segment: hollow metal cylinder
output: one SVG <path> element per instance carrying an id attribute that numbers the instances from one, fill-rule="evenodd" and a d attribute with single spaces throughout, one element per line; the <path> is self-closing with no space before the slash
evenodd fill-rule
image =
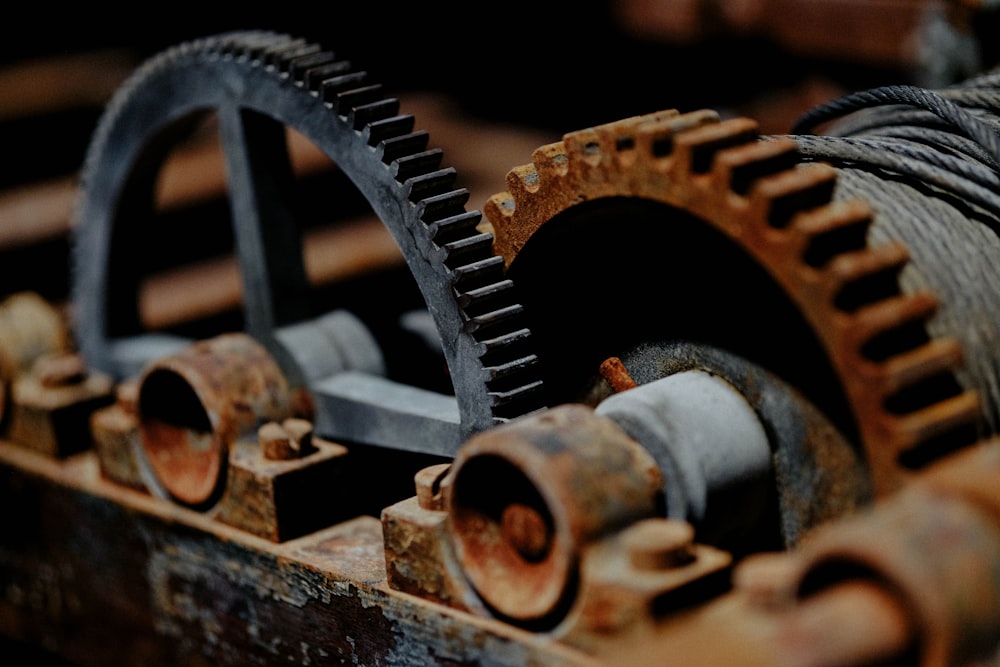
<path id="1" fill-rule="evenodd" d="M 247 334 L 233 333 L 194 343 L 177 354 L 160 359 L 149 366 L 140 378 L 137 404 L 144 461 L 151 473 L 154 490 L 182 504 L 201 509 L 214 505 L 224 489 L 228 453 L 233 442 L 266 421 L 278 421 L 294 415 L 288 382 L 275 361 L 263 347 Z"/>
<path id="2" fill-rule="evenodd" d="M 457 557 L 469 581 L 486 604 L 501 617 L 526 627 L 541 628 L 554 626 L 571 606 L 575 595 L 579 552 L 583 546 L 604 534 L 641 519 L 662 513 L 662 476 L 653 458 L 609 419 L 596 415 L 590 408 L 580 405 L 566 405 L 486 431 L 469 440 L 461 449 L 442 487 L 448 512 L 448 529 Z"/>
<path id="3" fill-rule="evenodd" d="M 899 600 L 920 638 L 918 656 L 910 664 L 932 667 L 984 664 L 996 655 L 1000 631 L 1000 537 L 993 508 L 987 511 L 956 496 L 953 490 L 941 493 L 918 482 L 877 506 L 873 511 L 821 528 L 805 542 L 795 590 L 805 602 L 838 585 L 859 580 L 874 581 Z M 856 633 L 838 638 L 841 645 L 879 646 L 887 638 Z M 880 626 L 873 624 L 867 633 L 880 633 Z"/>

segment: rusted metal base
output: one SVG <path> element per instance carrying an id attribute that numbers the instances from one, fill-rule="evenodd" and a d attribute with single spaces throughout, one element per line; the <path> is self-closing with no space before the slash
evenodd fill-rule
<path id="1" fill-rule="evenodd" d="M 301 538 L 275 543 L 230 527 L 204 515 L 102 479 L 93 451 L 58 460 L 0 441 L 0 523 L 0 631 L 10 639 L 50 651 L 78 665 L 159 665 L 338 664 L 391 665 L 530 664 L 563 665 L 592 664 L 589 657 L 550 639 L 393 590 L 387 584 L 382 528 L 378 517 L 359 516 Z"/>
<path id="2" fill-rule="evenodd" d="M 55 388 L 43 386 L 36 377 L 27 374 L 15 381 L 13 389 L 14 394 L 9 429 L 10 436 L 22 444 L 46 455 L 56 457 L 66 457 L 89 448 L 93 445 L 88 427 L 90 416 L 94 411 L 110 404 L 113 400 L 114 385 L 108 376 L 93 375 L 75 384 Z"/>

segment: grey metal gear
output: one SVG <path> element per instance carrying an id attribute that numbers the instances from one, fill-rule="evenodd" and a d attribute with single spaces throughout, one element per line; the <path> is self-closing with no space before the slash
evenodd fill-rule
<path id="1" fill-rule="evenodd" d="M 156 352 L 158 336 L 142 329 L 138 314 L 135 264 L 144 258 L 129 256 L 130 243 L 141 238 L 144 218 L 151 211 L 156 176 L 171 146 L 195 117 L 216 113 L 225 157 L 236 250 L 243 276 L 246 330 L 272 351 L 286 372 L 301 380 L 302 372 L 274 331 L 305 316 L 304 298 L 307 282 L 299 234 L 289 206 L 279 195 L 281 180 L 292 173 L 284 133 L 290 127 L 312 142 L 352 181 L 396 240 L 436 325 L 454 389 L 459 422 L 440 447 L 452 449 L 472 433 L 538 408 L 540 381 L 529 330 L 525 326 L 501 257 L 493 253 L 493 235 L 477 230 L 482 214 L 465 208 L 470 192 L 456 186 L 456 170 L 441 166 L 442 151 L 428 148 L 428 132 L 414 130 L 414 117 L 400 113 L 400 101 L 390 97 L 361 70 L 317 44 L 269 31 L 226 33 L 178 45 L 147 61 L 115 95 L 98 125 L 85 162 L 75 216 L 75 259 L 73 293 L 77 342 L 90 365 L 120 377 Z M 347 437 L 363 437 L 355 424 L 347 428 Z M 383 436 L 391 446 L 407 434 Z M 378 417 L 379 406 L 368 405 L 367 417 Z"/>

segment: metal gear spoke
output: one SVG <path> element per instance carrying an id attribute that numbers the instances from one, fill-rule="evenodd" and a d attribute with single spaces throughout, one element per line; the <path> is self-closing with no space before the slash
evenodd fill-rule
<path id="1" fill-rule="evenodd" d="M 287 207 L 289 183 L 294 178 L 286 149 L 284 128 L 267 117 L 226 105 L 219 108 L 220 133 L 225 155 L 229 197 L 236 233 L 237 251 L 242 263 L 258 269 L 242 272 L 247 332 L 260 340 L 267 340 L 277 325 L 305 319 L 309 310 L 305 299 L 309 286 L 302 256 L 301 239 L 291 212 Z"/>

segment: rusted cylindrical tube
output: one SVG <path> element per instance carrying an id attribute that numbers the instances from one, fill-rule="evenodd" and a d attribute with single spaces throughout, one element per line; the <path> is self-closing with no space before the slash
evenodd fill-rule
<path id="1" fill-rule="evenodd" d="M 461 448 L 443 485 L 449 533 L 462 569 L 483 601 L 504 619 L 533 628 L 551 627 L 566 613 L 574 597 L 579 554 L 582 546 L 606 533 L 643 518 L 662 514 L 662 477 L 654 459 L 612 421 L 582 405 L 565 405 L 503 425 L 475 436 Z"/>
<path id="2" fill-rule="evenodd" d="M 916 630 L 903 601 L 892 590 L 872 581 L 854 579 L 827 588 L 805 600 L 777 626 L 774 638 L 777 663 L 789 667 L 840 667 L 848 665 L 865 665 L 886 664 L 906 653 L 913 644 Z"/>
<path id="3" fill-rule="evenodd" d="M 900 608 L 907 609 L 914 637 L 919 637 L 919 646 L 914 646 L 913 664 L 935 667 L 972 663 L 995 653 L 1000 642 L 1000 528 L 984 511 L 950 493 L 938 492 L 916 483 L 870 513 L 821 529 L 804 543 L 796 590 L 802 606 L 822 614 L 821 599 L 827 592 L 855 581 L 869 581 L 897 599 Z M 893 649 L 887 643 L 891 637 L 876 623 L 867 623 L 856 632 L 840 635 L 841 653 L 859 647 Z"/>
<path id="4" fill-rule="evenodd" d="M 239 437 L 249 433 L 266 421 L 278 421 L 293 416 L 289 385 L 276 362 L 262 346 L 247 334 L 233 333 L 194 343 L 177 354 L 163 358 L 150 365 L 140 378 L 137 404 L 142 445 L 148 466 L 165 494 L 183 504 L 201 509 L 215 503 L 225 486 L 225 476 L 230 446 Z"/>

